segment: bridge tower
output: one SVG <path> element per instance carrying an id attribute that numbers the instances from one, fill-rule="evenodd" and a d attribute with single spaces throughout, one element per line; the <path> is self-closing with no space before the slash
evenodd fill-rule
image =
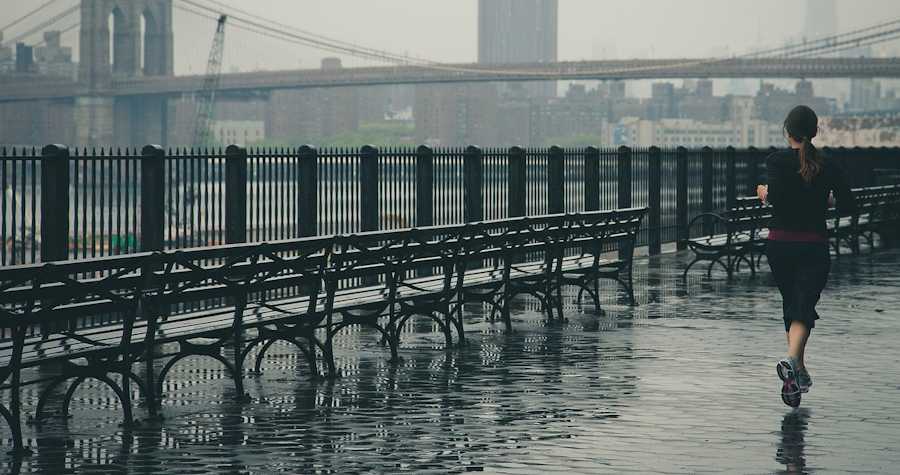
<path id="1" fill-rule="evenodd" d="M 174 37 L 172 23 L 172 0 L 81 0 L 80 63 L 80 80 L 92 90 L 102 89 L 108 86 L 113 77 L 129 78 L 143 76 L 165 76 L 173 74 Z"/>
<path id="2" fill-rule="evenodd" d="M 81 0 L 80 59 L 79 80 L 87 89 L 89 95 L 75 99 L 76 139 L 79 144 L 141 143 L 147 134 L 138 134 L 142 122 L 146 121 L 157 129 L 165 126 L 165 118 L 155 117 L 166 113 L 167 101 L 163 98 L 146 98 L 139 101 L 129 100 L 117 101 L 106 93 L 114 80 L 148 76 L 173 76 L 174 38 L 172 20 L 172 0 Z M 153 135 L 163 135 L 157 142 L 165 142 L 163 131 L 158 129 Z"/>

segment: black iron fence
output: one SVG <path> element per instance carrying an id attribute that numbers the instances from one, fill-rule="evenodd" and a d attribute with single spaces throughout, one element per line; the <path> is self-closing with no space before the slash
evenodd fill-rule
<path id="1" fill-rule="evenodd" d="M 701 212 L 725 208 L 738 196 L 752 194 L 765 169 L 765 157 L 774 150 L 657 148 L 474 148 L 343 148 L 247 149 L 233 145 L 224 150 L 163 149 L 152 145 L 139 150 L 85 150 L 51 144 L 40 151 L 33 149 L 0 148 L 0 203 L 2 207 L 0 265 L 96 257 L 130 252 L 285 239 L 307 236 L 444 224 L 518 216 L 642 206 L 651 208 L 638 240 L 656 254 L 664 243 L 678 242 L 686 238 L 688 218 Z M 838 149 L 824 150 L 844 165 L 854 186 L 869 186 L 900 177 L 900 148 Z"/>

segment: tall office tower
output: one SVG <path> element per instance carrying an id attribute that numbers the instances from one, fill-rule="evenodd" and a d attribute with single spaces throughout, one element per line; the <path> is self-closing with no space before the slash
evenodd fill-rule
<path id="1" fill-rule="evenodd" d="M 815 40 L 835 35 L 838 31 L 836 4 L 836 0 L 806 0 L 806 10 L 804 35 L 807 41 Z"/>
<path id="2" fill-rule="evenodd" d="M 837 0 L 805 0 L 805 22 L 803 36 L 806 41 L 814 41 L 833 36 L 838 34 Z M 830 97 L 846 96 L 848 81 L 815 81 L 817 89 L 821 94 Z M 849 51 L 841 52 L 827 55 L 828 57 L 843 56 L 852 56 Z"/>
<path id="3" fill-rule="evenodd" d="M 479 0 L 478 59 L 479 64 L 531 63 L 555 62 L 557 58 L 558 38 L 558 0 Z M 536 95 L 546 97 L 556 96 L 556 82 L 546 82 L 527 86 L 528 91 Z"/>

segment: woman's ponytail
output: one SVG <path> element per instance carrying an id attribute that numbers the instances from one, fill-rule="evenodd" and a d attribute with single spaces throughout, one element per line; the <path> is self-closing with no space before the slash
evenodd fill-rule
<path id="1" fill-rule="evenodd" d="M 800 165 L 800 173 L 804 181 L 808 183 L 812 182 L 813 179 L 821 173 L 822 167 L 821 161 L 819 159 L 817 150 L 808 137 L 804 137 L 799 151 Z"/>
<path id="2" fill-rule="evenodd" d="M 822 162 L 815 147 L 812 143 L 812 139 L 818 134 L 818 117 L 809 107 L 800 105 L 791 110 L 784 123 L 784 128 L 788 135 L 801 144 L 799 150 L 800 168 L 799 172 L 805 182 L 809 183 L 822 172 L 823 166 Z"/>

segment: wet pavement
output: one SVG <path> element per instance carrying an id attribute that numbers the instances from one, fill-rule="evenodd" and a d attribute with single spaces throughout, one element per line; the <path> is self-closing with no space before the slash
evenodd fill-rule
<path id="1" fill-rule="evenodd" d="M 76 392 L 70 420 L 25 426 L 26 441 L 35 453 L 17 463 L 7 457 L 0 459 L 0 471 L 28 473 L 356 473 L 360 472 L 621 473 L 625 472 L 838 473 L 898 473 L 900 457 L 900 249 L 835 259 L 831 281 L 818 310 L 822 316 L 808 349 L 808 366 L 816 383 L 797 411 L 782 405 L 774 367 L 785 346 L 779 298 L 767 271 L 753 280 L 744 272 L 728 283 L 720 273 L 709 279 L 698 269 L 685 285 L 678 278 L 689 256 L 685 253 L 636 261 L 637 307 L 632 308 L 606 283 L 601 311 L 568 297 L 565 323 L 547 323 L 527 297 L 516 301 L 512 333 L 485 321 L 478 307 L 469 307 L 466 348 L 443 351 L 443 336 L 424 322 L 410 326 L 400 351 L 405 361 L 393 367 L 373 331 L 353 329 L 341 335 L 339 356 L 343 377 L 333 382 L 309 382 L 304 359 L 289 347 L 275 345 L 267 355 L 261 376 L 246 377 L 251 403 L 236 404 L 230 378 L 211 359 L 193 358 L 176 365 L 167 381 L 162 421 L 145 420 L 127 437 L 118 425 L 122 415 L 114 395 L 102 386 L 87 384 Z M 37 394 L 28 392 L 23 405 L 26 414 L 33 414 Z M 5 426 L 0 431 L 4 446 L 11 445 Z"/>

